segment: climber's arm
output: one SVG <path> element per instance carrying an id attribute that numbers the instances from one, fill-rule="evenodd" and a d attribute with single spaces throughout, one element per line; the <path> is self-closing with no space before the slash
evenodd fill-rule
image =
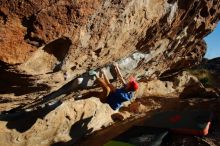
<path id="1" fill-rule="evenodd" d="M 126 83 L 124 79 L 125 78 L 123 78 L 117 63 L 114 64 L 114 65 L 117 75 L 122 83 L 124 84 L 122 85 L 126 85 Z"/>

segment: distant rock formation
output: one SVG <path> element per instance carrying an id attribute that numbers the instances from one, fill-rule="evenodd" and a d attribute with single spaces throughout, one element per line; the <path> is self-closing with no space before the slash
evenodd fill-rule
<path id="1" fill-rule="evenodd" d="M 218 58 L 208 59 L 204 59 L 201 63 L 197 68 L 202 68 L 207 69 L 211 71 L 217 75 L 220 76 L 220 57 L 216 57 Z"/>

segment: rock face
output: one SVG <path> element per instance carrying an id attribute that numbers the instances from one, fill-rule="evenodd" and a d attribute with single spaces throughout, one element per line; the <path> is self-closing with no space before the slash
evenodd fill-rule
<path id="1" fill-rule="evenodd" d="M 83 1 L 66 1 L 62 0 L 50 1 L 46 0 L 36 1 L 31 0 L 25 1 L 10 1 L 4 0 L 0 2 L 0 38 L 1 46 L 0 59 L 4 66 L 9 66 L 14 69 L 1 68 L 7 77 L 7 81 L 14 83 L 24 80 L 27 84 L 24 86 L 20 85 L 21 90 L 28 87 L 36 89 L 32 91 L 19 94 L 23 98 L 36 98 L 41 95 L 45 95 L 58 89 L 68 82 L 90 69 L 97 69 L 112 63 L 112 61 L 121 61 L 121 69 L 131 69 L 127 72 L 123 70 L 123 73 L 133 74 L 137 77 L 143 79 L 156 78 L 162 74 L 166 74 L 195 64 L 201 61 L 206 49 L 206 46 L 202 39 L 215 28 L 220 16 L 219 7 L 220 3 L 216 0 L 210 1 L 200 1 L 194 0 L 190 1 L 174 0 L 145 0 L 141 1 L 129 0 L 125 1 L 117 0 L 109 0 L 101 1 L 97 0 Z M 135 52 L 142 55 L 136 62 L 129 62 L 129 57 L 134 59 Z M 11 74 L 20 76 L 12 81 L 11 80 Z M 11 93 L 16 92 L 14 86 L 18 86 L 12 84 Z M 2 88 L 8 84 L 4 81 Z M 43 87 L 38 90 L 39 85 Z"/>
<path id="2" fill-rule="evenodd" d="M 141 83 L 141 87 L 144 89 L 139 90 L 138 94 L 136 95 L 139 97 L 145 96 L 154 97 L 160 97 L 179 98 L 177 97 L 184 98 L 196 98 L 200 97 L 211 98 L 217 98 L 217 96 L 213 94 L 205 88 L 201 82 L 194 76 L 188 72 L 184 71 L 179 74 L 167 80 L 153 80 L 146 83 Z"/>
<path id="3" fill-rule="evenodd" d="M 52 143 L 64 142 L 67 144 L 73 144 L 80 138 L 85 135 L 100 129 L 100 128 L 108 126 L 112 122 L 111 115 L 114 111 L 106 104 L 101 104 L 96 97 L 91 99 L 78 101 L 70 100 L 67 102 L 53 106 L 45 108 L 41 110 L 26 113 L 19 117 L 10 117 L 7 122 L 1 122 L 0 125 L 1 128 L 0 137 L 1 140 L 0 145 L 11 146 L 22 146 L 26 145 L 30 146 L 35 145 L 49 145 Z"/>
<path id="4" fill-rule="evenodd" d="M 21 69 L 31 74 L 37 74 L 50 73 L 55 70 L 75 74 L 69 76 L 74 77 L 77 72 L 83 72 L 89 68 L 97 68 L 126 57 L 134 52 L 139 51 L 149 55 L 144 63 L 144 68 L 149 76 L 153 74 L 158 75 L 169 69 L 173 69 L 180 66 L 190 65 L 196 61 L 200 61 L 205 52 L 205 46 L 202 42 L 202 38 L 213 30 L 219 19 L 219 3 L 217 0 L 209 1 L 199 1 L 195 0 L 191 1 L 171 0 L 155 0 L 151 1 L 147 0 L 140 1 L 130 0 L 125 1 L 117 0 L 111 0 L 101 1 L 97 0 L 85 1 L 66 1 L 62 0 L 56 1 L 50 1 L 44 0 L 36 2 L 31 0 L 25 1 L 16 1 L 10 2 L 3 0 L 0 4 L 1 24 L 1 49 L 0 59 L 5 62 L 12 64 L 21 63 Z"/>
<path id="5" fill-rule="evenodd" d="M 138 0 L 82 0 L 78 1 L 74 0 L 40 0 L 36 1 L 32 0 L 18 0 L 14 1 L 0 0 L 0 74 L 0 112 L 5 111 L 21 109 L 25 105 L 31 106 L 51 99 L 55 97 L 63 98 L 67 96 L 70 92 L 74 93 L 73 99 L 76 92 L 72 90 L 74 86 L 81 82 L 80 77 L 87 76 L 90 69 L 108 68 L 111 63 L 115 61 L 119 63 L 119 66 L 122 70 L 123 75 L 128 76 L 132 74 L 138 79 L 147 80 L 178 71 L 185 67 L 189 67 L 200 62 L 206 51 L 206 46 L 202 38 L 210 33 L 215 27 L 220 18 L 220 2 L 217 0 L 210 1 L 206 0 Z M 19 141 L 27 140 L 27 136 L 16 137 L 16 133 L 11 132 L 4 129 L 6 123 L 3 123 L 3 128 L 8 135 L 1 134 L 1 139 L 13 139 L 13 145 L 24 145 L 24 143 Z M 96 112 L 100 106 L 91 106 L 90 110 Z M 52 140 L 42 141 L 42 145 L 48 145 Z M 97 123 L 90 127 L 97 126 L 99 129 L 103 123 Z M 85 103 L 81 101 L 78 106 L 86 104 L 90 102 L 85 99 Z M 88 109 L 82 107 L 82 112 L 87 112 Z M 67 127 L 77 121 L 73 119 Z M 101 104 L 97 99 L 96 104 Z M 33 137 L 40 133 L 34 133 Z"/>

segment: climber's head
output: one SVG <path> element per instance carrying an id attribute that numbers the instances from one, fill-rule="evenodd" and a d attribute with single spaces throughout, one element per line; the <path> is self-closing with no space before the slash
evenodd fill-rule
<path id="1" fill-rule="evenodd" d="M 139 85 L 138 84 L 132 76 L 127 84 L 127 90 L 132 91 L 136 91 L 138 89 Z"/>

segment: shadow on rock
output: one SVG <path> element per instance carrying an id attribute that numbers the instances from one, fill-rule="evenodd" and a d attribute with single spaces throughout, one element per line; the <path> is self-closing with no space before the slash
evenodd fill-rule
<path id="1" fill-rule="evenodd" d="M 0 85 L 0 94 L 5 94 L 14 93 L 16 97 L 17 96 L 18 96 L 30 93 L 42 91 L 48 90 L 51 88 L 45 84 L 34 84 L 35 80 L 35 79 L 32 78 L 32 76 L 19 73 L 17 73 L 14 71 L 12 71 L 12 68 L 7 64 L 1 61 L 0 62 L 0 75 L 1 73 L 0 80 L 1 80 Z"/>
<path id="2" fill-rule="evenodd" d="M 55 109 L 60 105 L 61 105 L 61 102 L 58 102 L 50 106 L 48 105 L 47 104 L 44 108 L 36 110 L 29 112 L 20 112 L 16 114 L 17 113 L 7 113 L 9 114 L 5 115 L 5 119 L 3 119 L 1 116 L 1 120 L 5 120 L 9 121 L 8 122 L 6 126 L 10 129 L 15 129 L 21 133 L 26 131 L 32 127 L 34 125 L 38 118 L 39 118 L 43 119 L 48 113 Z"/>
<path id="3" fill-rule="evenodd" d="M 81 117 L 81 120 L 77 121 L 76 123 L 72 125 L 69 135 L 70 135 L 72 139 L 70 141 L 66 142 L 58 142 L 53 144 L 52 146 L 69 146 L 77 143 L 80 139 L 89 134 L 93 131 L 92 127 L 91 129 L 88 129 L 88 125 L 92 118 L 93 117 L 87 117 L 89 118 L 82 119 L 83 115 Z"/>

